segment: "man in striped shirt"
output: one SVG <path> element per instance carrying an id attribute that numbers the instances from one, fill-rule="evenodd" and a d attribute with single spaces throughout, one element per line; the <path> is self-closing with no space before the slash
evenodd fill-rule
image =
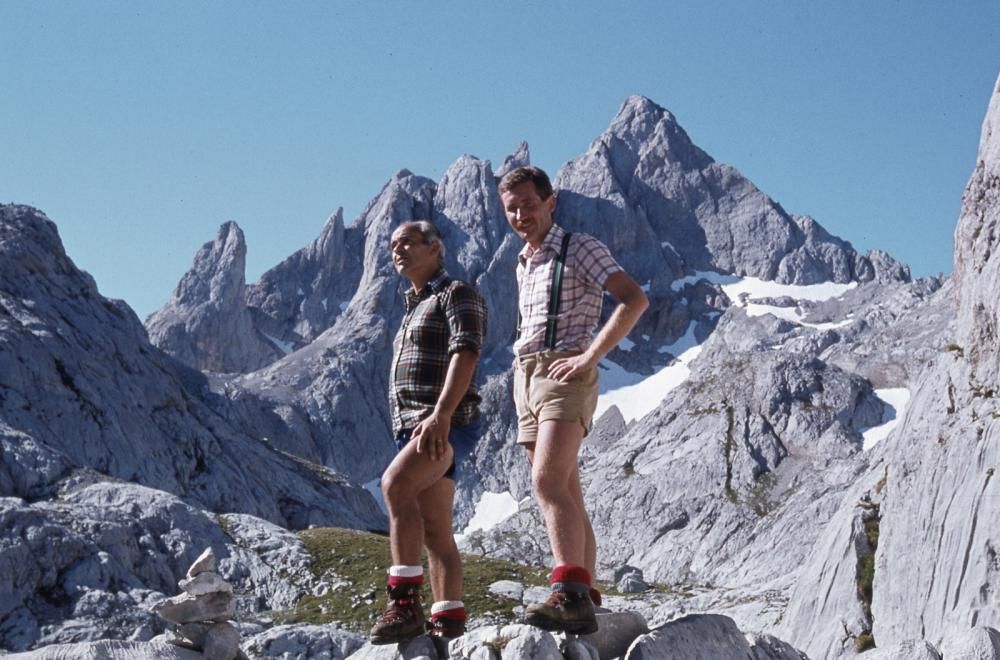
<path id="1" fill-rule="evenodd" d="M 518 415 L 518 443 L 525 447 L 531 466 L 533 489 L 544 517 L 556 566 L 551 573 L 552 593 L 546 601 L 526 607 L 525 621 L 540 628 L 584 634 L 598 630 L 593 606 L 600 603 L 600 593 L 591 585 L 596 566 L 596 540 L 585 508 L 579 476 L 578 456 L 583 438 L 591 428 L 598 392 L 597 363 L 629 333 L 649 304 L 644 292 L 613 258 L 605 244 L 586 234 L 568 234 L 552 221 L 556 203 L 549 177 L 538 167 L 520 167 L 506 174 L 498 186 L 508 224 L 526 242 L 518 256 L 517 275 L 519 290 L 519 335 L 514 345 L 514 397 Z M 609 292 L 619 303 L 596 336 L 604 290 Z"/>
<path id="2" fill-rule="evenodd" d="M 412 284 L 404 295 L 406 312 L 394 342 L 394 356 L 390 380 L 390 408 L 398 453 L 382 477 L 382 489 L 388 510 L 392 561 L 387 582 L 389 603 L 369 634 L 373 644 L 401 643 L 424 632 L 425 624 L 420 592 L 424 580 L 420 550 L 426 546 L 433 597 L 429 635 L 446 640 L 459 636 L 465 632 L 466 613 L 462 599 L 462 566 L 453 535 L 452 518 L 456 471 L 479 437 L 479 396 L 474 379 L 479 354 L 486 333 L 487 311 L 482 298 L 470 284 L 449 278 L 443 267 L 444 245 L 437 229 L 427 221 L 404 223 L 393 232 L 390 243 L 394 268 Z"/>

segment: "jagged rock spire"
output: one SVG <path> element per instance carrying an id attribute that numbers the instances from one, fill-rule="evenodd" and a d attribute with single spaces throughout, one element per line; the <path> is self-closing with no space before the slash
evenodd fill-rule
<path id="1" fill-rule="evenodd" d="M 272 361 L 281 354 L 277 347 L 256 330 L 244 300 L 246 243 L 243 232 L 235 222 L 227 222 L 220 227 L 214 241 L 204 244 L 195 256 L 191 269 L 182 278 L 169 302 L 146 319 L 146 327 L 151 341 L 160 348 L 189 365 L 202 369 L 221 372 L 241 372 L 256 368 Z"/>

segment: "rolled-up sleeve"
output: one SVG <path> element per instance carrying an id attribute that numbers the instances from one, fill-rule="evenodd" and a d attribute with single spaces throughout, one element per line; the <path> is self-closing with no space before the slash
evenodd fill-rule
<path id="1" fill-rule="evenodd" d="M 445 313 L 449 327 L 449 339 L 448 350 L 449 354 L 464 351 L 480 352 L 487 331 L 487 310 L 484 300 L 474 288 L 465 283 L 456 283 L 447 296 L 445 307 Z"/>

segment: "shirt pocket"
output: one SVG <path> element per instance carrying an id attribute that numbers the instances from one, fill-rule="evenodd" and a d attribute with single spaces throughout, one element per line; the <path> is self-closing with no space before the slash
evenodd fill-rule
<path id="1" fill-rule="evenodd" d="M 448 328 L 446 320 L 436 304 L 426 304 L 415 310 L 408 329 L 409 340 L 421 349 L 434 351 L 438 350 L 447 351 Z"/>

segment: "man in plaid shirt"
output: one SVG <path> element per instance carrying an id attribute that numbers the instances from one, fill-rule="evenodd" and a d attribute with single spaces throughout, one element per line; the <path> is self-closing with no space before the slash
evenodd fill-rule
<path id="1" fill-rule="evenodd" d="M 370 633 L 374 644 L 400 643 L 425 632 L 425 624 L 420 592 L 423 581 L 420 550 L 426 545 L 434 603 L 431 610 L 430 636 L 447 640 L 464 634 L 466 613 L 462 599 L 462 566 L 451 528 L 456 471 L 479 437 L 479 397 L 474 379 L 478 356 L 486 332 L 487 312 L 482 298 L 470 284 L 449 278 L 443 267 L 444 245 L 438 231 L 427 221 L 404 223 L 391 236 L 393 266 L 412 284 L 405 294 L 406 312 L 394 342 L 394 356 L 390 378 L 390 408 L 398 453 L 382 477 L 382 488 L 389 515 L 392 562 L 388 578 L 389 603 Z"/>
<path id="2" fill-rule="evenodd" d="M 514 397 L 518 415 L 518 443 L 525 447 L 531 465 L 533 489 L 544 517 L 556 566 L 551 573 L 552 593 L 546 601 L 527 606 L 524 621 L 539 628 L 585 634 L 598 630 L 593 606 L 600 603 L 600 593 L 591 586 L 596 566 L 596 540 L 585 508 L 579 476 L 578 455 L 583 438 L 591 428 L 598 392 L 597 363 L 620 341 L 627 336 L 649 304 L 638 284 L 620 267 L 604 244 L 586 233 L 569 235 L 552 221 L 556 200 L 547 174 L 536 167 L 518 167 L 505 175 L 498 186 L 508 223 L 526 243 L 518 256 L 517 275 L 519 290 L 519 336 L 514 345 Z M 620 303 L 595 337 L 605 289 Z"/>

